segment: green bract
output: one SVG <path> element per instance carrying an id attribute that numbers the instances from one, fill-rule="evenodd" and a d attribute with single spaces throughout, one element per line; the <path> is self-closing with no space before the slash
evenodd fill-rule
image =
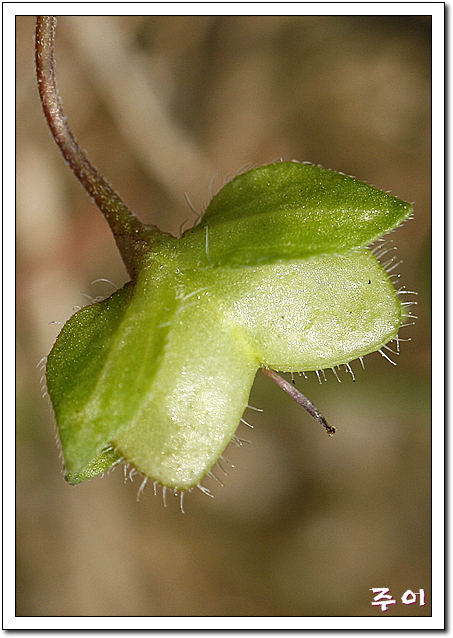
<path id="1" fill-rule="evenodd" d="M 256 371 L 261 367 L 293 372 L 332 368 L 377 350 L 396 337 L 401 323 L 401 305 L 390 279 L 367 245 L 400 224 L 411 212 L 411 205 L 349 177 L 310 165 L 283 162 L 254 169 L 233 179 L 212 199 L 200 224 L 177 239 L 150 229 L 148 249 L 142 250 L 135 279 L 107 299 L 79 311 L 65 324 L 47 360 L 47 382 L 59 429 L 68 481 L 74 484 L 100 473 L 123 459 L 146 476 L 176 490 L 187 490 L 199 483 L 215 464 L 230 441 L 246 407 Z"/>

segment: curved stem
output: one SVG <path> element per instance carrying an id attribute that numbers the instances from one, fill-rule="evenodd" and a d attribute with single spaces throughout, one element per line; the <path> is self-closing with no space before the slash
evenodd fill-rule
<path id="1" fill-rule="evenodd" d="M 53 49 L 56 20 L 56 16 L 38 16 L 36 28 L 35 57 L 38 88 L 44 113 L 53 137 L 73 172 L 104 215 L 114 235 L 116 242 L 129 273 L 133 278 L 136 273 L 137 259 L 144 245 L 140 240 L 145 227 L 129 209 L 110 185 L 90 162 L 69 128 L 57 87 L 55 75 L 55 63 Z"/>
<path id="2" fill-rule="evenodd" d="M 309 399 L 304 395 L 293 385 L 287 381 L 276 372 L 271 369 L 263 367 L 261 368 L 262 372 L 278 385 L 283 390 L 300 405 L 325 428 L 328 435 L 331 436 L 336 432 L 336 428 L 329 425 L 323 416 Z"/>

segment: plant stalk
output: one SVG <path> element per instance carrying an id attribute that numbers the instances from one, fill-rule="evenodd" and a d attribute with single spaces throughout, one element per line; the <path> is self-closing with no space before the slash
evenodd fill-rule
<path id="1" fill-rule="evenodd" d="M 69 128 L 57 86 L 55 74 L 54 39 L 56 24 L 56 16 L 38 16 L 36 25 L 35 58 L 38 88 L 44 114 L 54 139 L 72 171 L 101 211 L 109 224 L 126 267 L 132 279 L 136 276 L 137 264 L 145 248 L 144 235 L 145 227 L 126 205 L 110 185 L 90 162 Z"/>
<path id="2" fill-rule="evenodd" d="M 262 372 L 278 385 L 283 390 L 300 405 L 325 428 L 328 435 L 331 436 L 336 433 L 336 428 L 329 425 L 323 416 L 309 399 L 302 394 L 297 388 L 282 377 L 278 373 L 271 369 L 263 367 Z"/>

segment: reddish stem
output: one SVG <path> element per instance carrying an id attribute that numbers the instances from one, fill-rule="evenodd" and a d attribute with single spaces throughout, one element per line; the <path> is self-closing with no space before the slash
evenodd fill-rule
<path id="1" fill-rule="evenodd" d="M 325 428 L 329 436 L 333 436 L 336 432 L 336 428 L 328 424 L 323 416 L 309 399 L 304 395 L 293 385 L 286 380 L 273 370 L 263 367 L 262 372 L 278 385 L 283 390 L 300 405 Z"/>
<path id="2" fill-rule="evenodd" d="M 56 23 L 56 16 L 37 16 L 35 57 L 38 88 L 44 113 L 54 139 L 73 172 L 104 215 L 114 235 L 116 242 L 129 273 L 133 278 L 136 273 L 137 260 L 143 247 L 142 237 L 145 227 L 129 209 L 110 185 L 90 162 L 69 128 L 57 87 L 55 75 L 54 38 Z"/>

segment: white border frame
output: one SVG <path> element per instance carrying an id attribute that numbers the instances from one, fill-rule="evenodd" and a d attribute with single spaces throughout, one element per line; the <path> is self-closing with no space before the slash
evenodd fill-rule
<path id="1" fill-rule="evenodd" d="M 3 102 L 3 211 L 15 210 L 15 163 L 11 161 L 15 147 L 14 128 L 11 123 L 15 121 L 15 106 L 10 97 L 15 91 L 15 65 L 11 53 L 15 48 L 15 16 L 41 14 L 74 15 L 97 15 L 108 14 L 129 15 L 142 14 L 145 7 L 151 9 L 153 15 L 167 15 L 176 12 L 181 15 L 229 15 L 253 15 L 265 10 L 267 15 L 307 15 L 325 13 L 331 15 L 371 14 L 376 15 L 431 15 L 433 34 L 433 148 L 432 152 L 433 184 L 433 264 L 433 297 L 436 301 L 436 321 L 433 346 L 433 492 L 433 558 L 432 617 L 240 617 L 177 617 L 116 617 L 15 617 L 14 517 L 15 513 L 14 482 L 14 376 L 11 372 L 14 367 L 14 349 L 15 317 L 12 309 L 15 304 L 15 283 L 11 275 L 11 264 L 15 263 L 14 246 L 14 217 L 9 213 L 3 217 L 3 296 L 5 303 L 3 330 L 4 357 L 3 362 L 3 445 L 3 513 L 3 629 L 77 629 L 82 630 L 117 629 L 151 629 L 155 630 L 182 629 L 234 629 L 251 630 L 318 629 L 429 630 L 445 628 L 444 605 L 444 442 L 444 322 L 443 318 L 444 280 L 444 73 L 444 3 L 298 3 L 253 2 L 249 3 L 108 3 L 3 3 L 3 72 L 4 94 L 9 98 Z"/>

